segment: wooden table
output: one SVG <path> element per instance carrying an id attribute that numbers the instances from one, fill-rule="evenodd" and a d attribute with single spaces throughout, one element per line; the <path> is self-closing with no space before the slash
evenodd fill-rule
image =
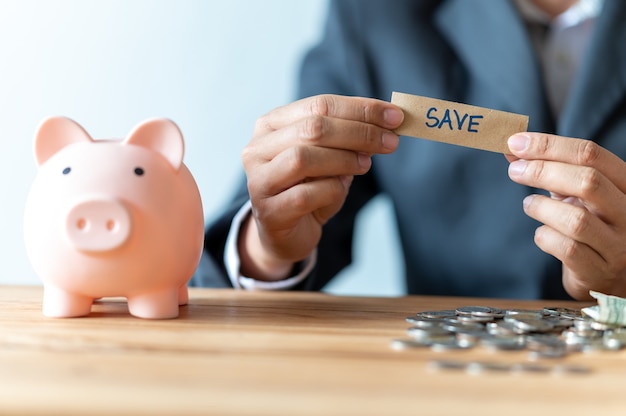
<path id="1" fill-rule="evenodd" d="M 571 355 L 556 361 L 585 366 L 593 371 L 589 374 L 561 376 L 529 373 L 491 373 L 474 375 L 456 371 L 432 371 L 427 364 L 432 359 L 487 360 L 505 362 L 527 362 L 527 352 L 491 353 L 482 349 L 441 353 L 425 349 L 398 352 L 389 347 L 392 339 L 405 337 L 407 315 L 424 310 L 452 308 L 467 305 L 528 308 L 556 305 L 582 307 L 578 303 L 513 301 L 457 298 L 419 297 L 384 298 L 340 297 L 317 293 L 277 293 L 195 289 L 190 291 L 190 304 L 182 308 L 180 319 L 160 321 L 143 320 L 129 316 L 124 299 L 104 300 L 95 305 L 89 317 L 73 319 L 52 319 L 41 316 L 41 287 L 0 287 L 0 414 L 31 414 L 182 415 L 187 414 L 248 415 L 422 415 L 447 414 L 550 415 L 572 414 L 626 415 L 626 351 Z"/>

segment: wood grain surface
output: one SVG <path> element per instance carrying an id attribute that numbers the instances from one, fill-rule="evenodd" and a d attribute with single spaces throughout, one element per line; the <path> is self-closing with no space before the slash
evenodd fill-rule
<path id="1" fill-rule="evenodd" d="M 514 415 L 591 414 L 626 415 L 626 352 L 577 353 L 544 364 L 564 363 L 590 367 L 591 373 L 576 375 L 492 373 L 474 375 L 456 371 L 433 371 L 427 363 L 435 359 L 484 360 L 507 363 L 528 361 L 527 352 L 490 352 L 477 347 L 469 351 L 435 352 L 427 348 L 397 352 L 389 347 L 392 339 L 406 337 L 406 316 L 420 311 L 481 304 L 503 308 L 536 308 L 546 306 L 566 306 L 579 308 L 589 304 L 543 301 L 537 302 L 485 299 L 425 297 L 378 298 L 366 297 L 339 297 L 320 293 L 248 292 L 229 290 L 191 289 L 189 305 L 182 307 L 179 319 L 155 321 L 130 317 L 124 298 L 98 301 L 87 318 L 51 319 L 41 315 L 42 288 L 0 286 L 0 414 L 119 415 L 371 415 L 499 414 Z"/>

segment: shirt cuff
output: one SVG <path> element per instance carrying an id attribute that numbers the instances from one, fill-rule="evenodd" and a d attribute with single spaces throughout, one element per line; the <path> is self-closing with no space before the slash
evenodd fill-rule
<path id="1" fill-rule="evenodd" d="M 229 278 L 234 288 L 238 289 L 255 290 L 284 290 L 292 288 L 305 279 L 308 274 L 310 274 L 316 263 L 317 250 L 304 260 L 298 263 L 294 270 L 298 273 L 285 279 L 277 281 L 262 281 L 247 277 L 240 274 L 240 260 L 237 243 L 241 225 L 251 211 L 251 202 L 247 201 L 239 210 L 233 218 L 227 239 L 224 254 L 224 261 Z"/>

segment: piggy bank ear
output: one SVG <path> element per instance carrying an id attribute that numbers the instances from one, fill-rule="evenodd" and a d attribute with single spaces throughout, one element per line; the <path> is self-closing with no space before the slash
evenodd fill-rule
<path id="1" fill-rule="evenodd" d="M 163 156 L 177 172 L 182 163 L 184 151 L 184 143 L 181 131 L 175 123 L 169 119 L 155 118 L 146 121 L 138 125 L 128 136 L 124 142 L 130 144 L 141 146 L 155 151 Z"/>
<path id="2" fill-rule="evenodd" d="M 35 135 L 34 152 L 37 165 L 40 166 L 61 149 L 71 144 L 83 141 L 93 141 L 87 132 L 77 122 L 65 117 L 56 116 L 44 119 L 39 126 Z"/>

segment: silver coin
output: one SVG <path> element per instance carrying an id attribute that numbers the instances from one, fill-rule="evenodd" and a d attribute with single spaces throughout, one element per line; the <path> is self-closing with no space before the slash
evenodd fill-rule
<path id="1" fill-rule="evenodd" d="M 448 318 L 451 319 L 455 319 L 459 321 L 460 322 L 464 322 L 485 323 L 492 322 L 497 318 L 494 316 L 488 316 L 466 315 L 457 315 L 456 318 Z"/>
<path id="2" fill-rule="evenodd" d="M 494 312 L 493 308 L 486 306 L 464 306 L 456 309 L 456 315 L 467 315 L 484 316 L 489 317 L 493 316 Z"/>
<path id="3" fill-rule="evenodd" d="M 543 313 L 548 316 L 560 316 L 560 309 L 562 308 L 556 307 L 544 307 L 542 310 Z"/>
<path id="4" fill-rule="evenodd" d="M 438 352 L 442 352 L 456 350 L 461 350 L 465 349 L 472 348 L 473 345 L 467 344 L 459 341 L 455 338 L 445 341 L 436 341 L 431 344 L 431 350 Z"/>
<path id="5" fill-rule="evenodd" d="M 416 313 L 417 318 L 441 318 L 452 317 L 456 316 L 456 314 L 455 310 L 436 310 L 432 311 L 425 311 Z"/>
<path id="6" fill-rule="evenodd" d="M 411 349 L 419 348 L 423 348 L 429 346 L 423 343 L 410 339 L 395 339 L 391 341 L 390 346 L 393 350 L 400 351 Z"/>
<path id="7" fill-rule="evenodd" d="M 555 334 L 547 334 L 535 334 L 529 335 L 525 337 L 526 343 L 529 349 L 533 349 L 535 350 L 545 348 L 566 348 L 566 343 L 559 335 Z"/>
<path id="8" fill-rule="evenodd" d="M 478 331 L 484 329 L 484 327 L 481 323 L 473 322 L 464 322 L 456 320 L 449 319 L 441 324 L 441 328 L 446 330 L 450 332 Z"/>
<path id="9" fill-rule="evenodd" d="M 593 321 L 585 318 L 585 319 L 578 320 L 574 320 L 573 324 L 574 328 L 578 331 L 594 331 L 592 324 Z"/>
<path id="10" fill-rule="evenodd" d="M 622 329 L 624 328 L 620 325 L 608 324 L 597 321 L 592 320 L 590 324 L 591 328 L 598 331 L 610 331 Z"/>
<path id="11" fill-rule="evenodd" d="M 513 316 L 509 322 L 516 328 L 522 331 L 527 332 L 544 332 L 551 331 L 555 327 L 549 322 L 541 319 L 520 317 Z"/>
<path id="12" fill-rule="evenodd" d="M 512 365 L 506 363 L 486 361 L 474 361 L 468 363 L 466 367 L 466 371 L 470 374 L 479 374 L 487 372 L 508 372 L 512 370 Z"/>
<path id="13" fill-rule="evenodd" d="M 407 335 L 414 339 L 414 340 L 426 343 L 431 343 L 434 341 L 446 340 L 449 339 L 454 338 L 454 335 L 447 331 L 439 327 L 431 328 L 426 328 L 412 327 L 407 329 Z"/>
<path id="14" fill-rule="evenodd" d="M 405 320 L 414 326 L 422 328 L 431 328 L 440 325 L 444 320 L 440 318 L 424 318 L 416 316 L 408 316 Z"/>
<path id="15" fill-rule="evenodd" d="M 484 331 L 463 331 L 461 332 L 456 332 L 455 335 L 457 340 L 461 343 L 474 346 L 483 338 L 487 335 Z"/>
<path id="16" fill-rule="evenodd" d="M 603 338 L 607 343 L 607 340 L 612 343 L 620 344 L 620 348 L 626 346 L 626 328 L 619 328 L 615 329 L 609 330 L 603 333 Z"/>
<path id="17" fill-rule="evenodd" d="M 584 319 L 584 318 L 581 311 L 579 310 L 573 310 L 573 309 L 566 312 L 561 312 L 561 317 L 575 320 L 579 320 Z"/>
<path id="18" fill-rule="evenodd" d="M 492 335 L 499 335 L 503 336 L 510 335 L 516 335 L 520 334 L 520 331 L 508 322 L 504 321 L 498 321 L 493 323 L 488 323 L 486 326 L 486 332 Z"/>
<path id="19" fill-rule="evenodd" d="M 505 314 L 504 310 L 495 307 L 491 307 L 491 316 L 495 318 L 495 319 L 499 319 L 503 318 Z"/>
<path id="20" fill-rule="evenodd" d="M 569 316 L 582 317 L 582 312 L 578 309 L 571 308 L 565 307 L 544 307 L 543 312 L 548 315 L 553 315 L 562 316 L 564 315 Z"/>
<path id="21" fill-rule="evenodd" d="M 542 310 L 538 310 L 516 309 L 508 309 L 504 311 L 504 316 L 505 320 L 508 316 L 524 316 L 522 317 L 541 319 L 546 316 Z"/>
<path id="22" fill-rule="evenodd" d="M 588 341 L 581 345 L 581 351 L 584 353 L 591 353 L 604 352 L 609 350 L 606 346 L 604 340 L 602 339 L 591 339 L 593 340 L 588 340 Z"/>
<path id="23" fill-rule="evenodd" d="M 583 336 L 577 334 L 575 331 L 566 330 L 561 333 L 561 337 L 565 343 L 569 351 L 580 351 L 583 345 L 589 342 L 589 339 Z"/>
<path id="24" fill-rule="evenodd" d="M 575 321 L 571 319 L 565 318 L 563 318 L 559 316 L 547 316 L 543 318 L 543 319 L 553 325 L 555 329 L 562 329 L 560 330 L 573 326 Z"/>
<path id="25" fill-rule="evenodd" d="M 563 349 L 559 348 L 546 348 L 539 350 L 532 350 L 528 352 L 528 359 L 532 361 L 547 359 L 559 359 L 564 357 L 567 355 L 567 351 L 564 347 Z"/>
<path id="26" fill-rule="evenodd" d="M 615 351 L 620 350 L 624 347 L 624 344 L 620 339 L 608 336 L 604 336 L 603 341 L 604 345 L 607 350 Z"/>
<path id="27" fill-rule="evenodd" d="M 562 336 L 566 337 L 570 334 L 574 334 L 585 339 L 596 339 L 601 337 L 604 331 L 598 331 L 590 327 L 585 329 L 581 327 L 572 327 L 562 331 Z"/>

